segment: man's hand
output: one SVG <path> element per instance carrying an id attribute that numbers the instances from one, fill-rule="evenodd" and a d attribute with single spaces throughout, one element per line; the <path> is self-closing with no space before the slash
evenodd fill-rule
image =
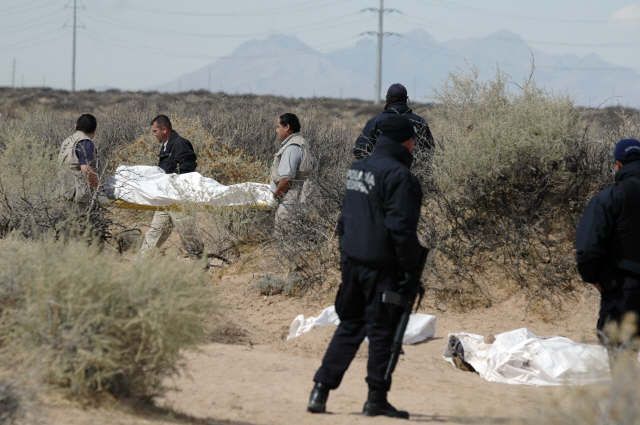
<path id="1" fill-rule="evenodd" d="M 420 277 L 414 272 L 402 271 L 398 283 L 398 287 L 397 291 L 404 295 L 412 295 L 418 290 L 419 282 Z"/>
<path id="2" fill-rule="evenodd" d="M 97 172 L 89 165 L 83 164 L 80 167 L 81 171 L 85 176 L 89 185 L 93 190 L 97 189 L 99 184 Z"/>
<path id="3" fill-rule="evenodd" d="M 278 182 L 274 196 L 276 199 L 281 200 L 288 191 L 290 187 L 290 179 L 287 177 L 282 177 Z"/>

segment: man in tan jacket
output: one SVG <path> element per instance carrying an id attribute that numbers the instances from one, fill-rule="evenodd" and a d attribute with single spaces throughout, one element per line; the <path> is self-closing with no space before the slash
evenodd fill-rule
<path id="1" fill-rule="evenodd" d="M 298 117 L 292 113 L 285 113 L 276 119 L 276 135 L 279 146 L 272 163 L 270 177 L 271 190 L 279 203 L 275 217 L 276 230 L 287 220 L 291 218 L 293 211 L 301 204 L 305 203 L 309 190 L 309 183 L 308 179 L 313 168 L 313 163 L 308 144 L 300 133 L 301 127 Z"/>
<path id="2" fill-rule="evenodd" d="M 92 197 L 98 187 L 98 176 L 96 171 L 97 153 L 93 140 L 97 127 L 97 120 L 92 114 L 83 114 L 77 119 L 75 132 L 62 142 L 58 158 L 60 169 L 60 188 L 62 197 L 66 200 L 71 201 L 82 207 L 89 207 Z"/>

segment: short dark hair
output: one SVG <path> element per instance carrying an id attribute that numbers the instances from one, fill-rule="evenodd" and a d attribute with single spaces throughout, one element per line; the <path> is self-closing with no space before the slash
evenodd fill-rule
<path id="1" fill-rule="evenodd" d="M 291 113 L 286 113 L 279 116 L 279 121 L 282 126 L 289 126 L 292 132 L 295 133 L 299 132 L 301 128 L 300 122 L 298 118 L 295 114 Z"/>
<path id="2" fill-rule="evenodd" d="M 170 120 L 167 115 L 161 114 L 159 115 L 158 115 L 151 121 L 150 125 L 152 125 L 156 122 L 159 127 L 167 128 L 171 130 L 172 129 L 172 125 Z"/>
<path id="3" fill-rule="evenodd" d="M 76 130 L 81 131 L 87 134 L 95 133 L 97 126 L 97 121 L 94 115 L 88 114 L 83 114 L 77 119 L 76 126 Z"/>

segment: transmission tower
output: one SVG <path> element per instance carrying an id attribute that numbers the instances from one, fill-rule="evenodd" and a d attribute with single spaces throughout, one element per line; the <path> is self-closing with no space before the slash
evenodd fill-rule
<path id="1" fill-rule="evenodd" d="M 14 56 L 12 64 L 12 88 L 15 88 L 16 86 L 16 59 Z"/>
<path id="2" fill-rule="evenodd" d="M 76 38 L 77 30 L 77 0 L 73 0 L 73 27 L 72 32 L 73 30 L 72 45 L 72 64 L 71 87 L 71 91 L 75 93 L 76 85 L 76 46 L 77 36 Z"/>
<path id="3" fill-rule="evenodd" d="M 382 65 L 383 43 L 384 37 L 398 34 L 390 32 L 384 32 L 384 17 L 385 13 L 392 13 L 394 12 L 401 13 L 398 9 L 384 8 L 384 0 L 379 0 L 379 8 L 368 8 L 362 9 L 362 12 L 374 12 L 378 14 L 378 31 L 370 31 L 362 33 L 361 35 L 374 35 L 377 39 L 377 55 L 376 78 L 374 100 L 375 104 L 379 104 L 381 100 L 382 82 Z"/>

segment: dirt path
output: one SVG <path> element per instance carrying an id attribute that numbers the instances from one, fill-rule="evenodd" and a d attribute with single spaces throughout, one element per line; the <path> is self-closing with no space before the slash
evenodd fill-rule
<path id="1" fill-rule="evenodd" d="M 50 423 L 87 424 L 226 424 L 235 425 L 258 424 L 324 424 L 399 423 L 387 418 L 365 418 L 359 414 L 365 397 L 366 343 L 356 358 L 339 389 L 331 393 L 328 405 L 329 415 L 310 415 L 305 410 L 312 377 L 334 329 L 318 329 L 291 341 L 284 341 L 290 322 L 297 314 L 314 315 L 331 302 L 331 294 L 320 294 L 302 299 L 279 296 L 261 297 L 254 284 L 259 275 L 247 271 L 246 265 L 238 265 L 213 278 L 227 322 L 220 325 L 236 343 L 213 343 L 202 347 L 200 351 L 186 354 L 187 372 L 170 383 L 177 388 L 158 401 L 159 409 L 143 411 L 123 408 L 80 411 L 68 405 L 53 405 L 49 412 Z M 595 342 L 593 331 L 597 308 L 597 296 L 589 292 L 562 321 L 551 325 L 523 315 L 524 300 L 511 300 L 491 308 L 466 314 L 428 312 L 438 317 L 436 338 L 421 344 L 407 347 L 395 374 L 390 399 L 396 406 L 410 411 L 414 422 L 473 424 L 516 423 L 537 418 L 549 401 L 567 393 L 567 388 L 541 388 L 488 383 L 475 374 L 456 370 L 442 359 L 448 332 L 465 331 L 488 335 L 526 326 L 538 335 L 564 335 L 579 341 Z"/>
<path id="2" fill-rule="evenodd" d="M 312 379 L 333 329 L 318 329 L 292 341 L 283 341 L 289 325 L 296 314 L 314 315 L 327 305 L 327 296 L 304 300 L 281 297 L 258 297 L 250 282 L 256 278 L 250 274 L 226 276 L 218 282 L 223 300 L 232 306 L 233 318 L 244 323 L 251 345 L 213 344 L 203 347 L 201 352 L 188 354 L 188 374 L 174 381 L 178 390 L 168 394 L 161 404 L 197 417 L 263 424 L 307 423 L 328 424 L 372 423 L 370 419 L 359 416 L 365 396 L 366 343 L 361 350 L 338 390 L 331 393 L 328 407 L 331 415 L 312 415 L 304 412 Z M 593 332 L 597 302 L 596 294 L 587 294 L 576 309 L 561 322 L 555 324 L 543 323 L 522 313 L 524 301 L 512 300 L 491 308 L 466 314 L 438 314 L 437 336 L 426 343 L 407 347 L 396 372 L 390 398 L 397 406 L 410 411 L 414 421 L 428 423 L 504 423 L 537 417 L 549 400 L 567 392 L 562 388 L 541 388 L 487 383 L 475 374 L 459 371 L 441 359 L 449 332 L 468 331 L 488 335 L 526 326 L 540 335 L 561 334 L 580 341 L 595 342 Z M 387 419 L 377 418 L 373 423 L 392 423 Z"/>

